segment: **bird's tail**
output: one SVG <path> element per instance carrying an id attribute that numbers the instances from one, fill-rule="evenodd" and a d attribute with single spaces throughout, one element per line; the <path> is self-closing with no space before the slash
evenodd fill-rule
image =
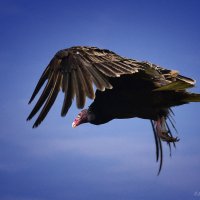
<path id="1" fill-rule="evenodd" d="M 191 102 L 200 102 L 200 94 L 192 93 L 188 93 L 187 92 L 186 97 L 183 98 L 183 101 L 188 103 Z"/>

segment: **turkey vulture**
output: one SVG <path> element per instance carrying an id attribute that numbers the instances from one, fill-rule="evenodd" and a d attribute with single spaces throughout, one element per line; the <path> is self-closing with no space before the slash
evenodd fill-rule
<path id="1" fill-rule="evenodd" d="M 97 125 L 109 122 L 110 120 L 117 119 L 132 118 L 136 117 L 150 120 L 152 125 L 156 147 L 156 159 L 160 162 L 158 174 L 161 170 L 163 157 L 162 148 L 162 141 L 167 142 L 170 148 L 171 142 L 175 147 L 175 143 L 179 138 L 173 137 L 167 121 L 171 122 L 172 127 L 175 127 L 171 118 L 173 114 L 171 107 L 189 103 L 190 102 L 200 102 L 200 94 L 190 93 L 185 89 L 195 86 L 195 80 L 180 75 L 178 71 L 166 69 L 154 64 L 147 62 L 142 62 L 135 60 L 122 57 L 111 51 L 106 49 L 100 49 L 96 47 L 76 46 L 70 48 L 58 51 L 48 65 L 38 82 L 29 102 L 30 104 L 46 81 L 45 87 L 40 97 L 27 119 L 28 121 L 41 109 L 39 115 L 34 123 L 33 128 L 37 127 L 45 118 L 53 104 L 60 90 L 64 93 L 64 99 L 61 112 L 61 117 L 66 115 L 75 96 L 76 98 L 76 104 L 79 109 L 84 107 L 86 98 L 94 99 L 93 103 L 88 108 L 81 111 L 72 124 L 72 128 L 84 123 L 89 123 Z M 94 93 L 93 83 L 96 88 L 96 92 Z"/>

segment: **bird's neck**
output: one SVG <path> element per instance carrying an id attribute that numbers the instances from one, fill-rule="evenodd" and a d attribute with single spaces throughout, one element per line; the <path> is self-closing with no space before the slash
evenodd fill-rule
<path id="1" fill-rule="evenodd" d="M 106 123 L 112 120 L 113 118 L 109 116 L 106 115 L 103 111 L 103 109 L 96 109 L 96 108 L 92 106 L 92 103 L 88 110 L 88 122 L 92 124 L 98 125 Z"/>

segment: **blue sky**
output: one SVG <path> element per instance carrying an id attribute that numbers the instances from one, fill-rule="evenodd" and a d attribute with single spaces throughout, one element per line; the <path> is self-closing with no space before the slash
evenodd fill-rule
<path id="1" fill-rule="evenodd" d="M 25 120 L 34 105 L 28 106 L 27 104 L 36 83 L 44 68 L 56 52 L 61 49 L 76 45 L 89 45 L 112 50 L 124 56 L 140 60 L 147 60 L 165 67 L 178 70 L 184 75 L 190 76 L 197 80 L 197 86 L 192 90 L 200 93 L 200 14 L 199 10 L 200 4 L 199 0 L 189 0 L 183 1 L 173 0 L 104 1 L 79 1 L 46 1 L 0 0 L 0 7 L 0 45 L 0 79 L 1 89 L 0 104 L 1 116 L 0 139 L 0 200 L 43 200 L 64 199 L 83 200 L 88 199 L 105 200 L 162 199 L 200 199 L 194 192 L 200 192 L 200 131 L 200 104 L 192 104 L 175 108 L 176 125 L 179 132 L 180 140 L 170 159 L 168 149 L 164 144 L 164 166 L 160 176 L 156 176 L 158 167 L 155 161 L 155 149 L 153 135 L 149 121 L 139 119 L 121 120 L 116 120 L 101 126 L 96 126 L 85 124 L 75 129 L 71 129 L 71 123 L 79 111 L 73 105 L 67 117 L 61 118 L 60 113 L 63 97 L 61 93 L 43 124 L 37 129 L 32 129 L 33 120 L 27 124 Z"/>

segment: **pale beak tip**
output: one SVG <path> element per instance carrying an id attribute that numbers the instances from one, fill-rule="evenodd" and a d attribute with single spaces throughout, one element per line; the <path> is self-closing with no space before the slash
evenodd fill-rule
<path id="1" fill-rule="evenodd" d="M 72 128 L 76 128 L 76 125 L 74 121 L 72 124 Z"/>

